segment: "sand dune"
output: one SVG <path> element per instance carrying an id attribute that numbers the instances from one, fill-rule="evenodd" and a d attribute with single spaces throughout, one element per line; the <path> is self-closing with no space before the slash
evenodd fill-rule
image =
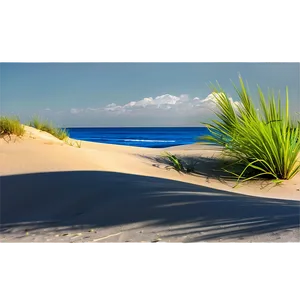
<path id="1" fill-rule="evenodd" d="M 197 174 L 180 174 L 174 170 L 168 170 L 160 155 L 164 149 L 154 149 L 81 142 L 81 148 L 68 145 L 48 134 L 26 126 L 26 135 L 22 138 L 0 139 L 1 211 L 1 239 L 5 241 L 106 241 L 150 241 L 156 239 L 166 241 L 299 241 L 300 174 L 279 186 L 267 185 L 262 181 L 251 182 L 233 190 L 234 182 L 221 173 L 213 170 L 217 167 L 217 159 L 221 154 L 221 149 L 217 147 L 196 145 L 170 148 L 168 151 L 191 160 L 198 160 Z"/>

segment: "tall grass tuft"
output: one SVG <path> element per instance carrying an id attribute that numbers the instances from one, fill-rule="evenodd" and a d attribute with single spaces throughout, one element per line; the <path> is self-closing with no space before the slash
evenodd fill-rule
<path id="1" fill-rule="evenodd" d="M 162 155 L 162 157 L 167 158 L 169 161 L 172 167 L 173 168 L 177 171 L 179 172 L 183 172 L 185 171 L 183 163 L 178 157 L 168 152 L 164 152 Z"/>
<path id="2" fill-rule="evenodd" d="M 42 121 L 39 117 L 35 116 L 29 123 L 29 126 L 33 127 L 39 130 L 47 132 L 61 140 L 64 140 L 69 137 L 68 133 L 65 129 L 57 128 L 50 122 L 46 121 Z"/>
<path id="3" fill-rule="evenodd" d="M 22 136 L 25 132 L 24 126 L 21 124 L 19 118 L 15 117 L 11 117 L 11 118 L 3 116 L 0 116 L 0 136 L 9 135 L 11 135 Z"/>
<path id="4" fill-rule="evenodd" d="M 225 148 L 225 153 L 236 159 L 234 164 L 227 171 L 237 176 L 238 181 L 237 183 L 255 178 L 261 176 L 274 178 L 276 182 L 290 179 L 296 175 L 300 170 L 300 165 L 298 156 L 300 152 L 300 125 L 292 121 L 289 112 L 289 105 L 288 88 L 286 88 L 285 101 L 283 108 L 280 94 L 276 97 L 274 92 L 269 92 L 266 98 L 258 85 L 258 91 L 260 106 L 257 110 L 241 77 L 239 77 L 240 88 L 234 86 L 240 101 L 238 105 L 229 98 L 219 85 L 212 85 L 213 92 L 217 109 L 215 113 L 218 118 L 210 123 L 202 123 L 208 127 L 211 135 L 199 138 L 202 140 L 219 144 Z M 242 167 L 240 174 L 238 174 L 234 171 L 237 166 Z"/>

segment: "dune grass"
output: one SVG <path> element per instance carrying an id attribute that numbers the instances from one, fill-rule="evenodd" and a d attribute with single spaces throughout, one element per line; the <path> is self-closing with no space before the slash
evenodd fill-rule
<path id="1" fill-rule="evenodd" d="M 41 120 L 39 117 L 35 116 L 29 123 L 29 126 L 33 127 L 39 130 L 47 132 L 61 140 L 64 140 L 69 137 L 68 132 L 64 129 L 58 128 L 54 126 L 51 122 Z"/>
<path id="2" fill-rule="evenodd" d="M 24 126 L 21 124 L 19 118 L 15 117 L 10 117 L 0 116 L 0 136 L 11 135 L 22 136 L 25 132 Z"/>
<path id="3" fill-rule="evenodd" d="M 293 122 L 289 113 L 289 105 L 288 88 L 286 88 L 285 101 L 285 105 L 283 108 L 280 93 L 276 98 L 274 92 L 270 92 L 266 98 L 259 86 L 258 91 L 260 106 L 257 110 L 241 77 L 239 77 L 240 88 L 234 86 L 240 101 L 240 105 L 237 105 L 231 101 L 220 85 L 212 86 L 214 96 L 217 109 L 215 113 L 218 118 L 210 123 L 203 123 L 209 130 L 211 135 L 198 138 L 201 140 L 215 143 L 224 147 L 224 152 L 231 157 L 235 158 L 235 162 L 228 167 L 225 171 L 229 172 L 237 177 L 237 183 L 255 178 L 260 176 L 264 177 L 273 178 L 275 182 L 279 182 L 293 178 L 300 170 L 300 165 L 298 157 L 300 150 L 300 127 L 299 123 Z M 236 173 L 236 167 L 242 168 L 240 174 Z"/>
<path id="4" fill-rule="evenodd" d="M 187 161 L 186 159 L 180 158 L 177 156 L 168 152 L 163 152 L 160 156 L 167 160 L 170 166 L 178 172 L 181 173 L 181 172 L 186 173 L 191 173 L 195 172 L 195 168 L 198 163 L 198 161 L 194 161 L 194 160 Z"/>
<path id="5" fill-rule="evenodd" d="M 74 140 L 70 140 L 72 139 L 69 138 L 65 139 L 65 142 L 67 145 L 75 147 L 76 146 L 77 148 L 81 148 L 82 146 L 82 142 L 80 141 Z"/>
<path id="6" fill-rule="evenodd" d="M 184 170 L 184 166 L 182 161 L 176 156 L 168 152 L 164 152 L 163 154 L 162 152 L 162 157 L 166 158 L 174 169 L 179 172 L 183 172 Z"/>

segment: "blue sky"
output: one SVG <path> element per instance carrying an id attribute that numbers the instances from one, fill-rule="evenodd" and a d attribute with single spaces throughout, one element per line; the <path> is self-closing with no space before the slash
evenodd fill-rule
<path id="1" fill-rule="evenodd" d="M 148 63 L 7 63 L 1 63 L 1 115 L 18 115 L 23 122 L 27 122 L 35 114 L 52 121 L 60 126 L 197 126 L 202 122 L 208 121 L 213 117 L 209 83 L 218 81 L 225 91 L 236 101 L 237 99 L 230 79 L 237 83 L 239 72 L 248 83 L 252 97 L 257 98 L 256 85 L 259 84 L 266 92 L 268 87 L 281 92 L 284 97 L 285 85 L 289 87 L 291 112 L 300 111 L 299 94 L 299 64 L 294 63 Z"/>

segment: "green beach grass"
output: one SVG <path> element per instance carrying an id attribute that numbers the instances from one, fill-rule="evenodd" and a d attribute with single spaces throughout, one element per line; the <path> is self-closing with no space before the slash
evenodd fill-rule
<path id="1" fill-rule="evenodd" d="M 161 155 L 161 157 L 166 159 L 170 165 L 170 167 L 180 173 L 191 173 L 195 172 L 195 169 L 196 165 L 200 162 L 193 160 L 187 161 L 186 159 L 180 158 L 175 155 L 170 153 L 171 152 L 163 152 Z"/>
<path id="2" fill-rule="evenodd" d="M 24 126 L 20 123 L 20 121 L 18 117 L 10 117 L 0 116 L 0 136 L 4 136 L 6 135 L 10 136 L 11 135 L 22 136 L 25 132 Z"/>
<path id="3" fill-rule="evenodd" d="M 288 88 L 286 88 L 285 99 L 285 104 L 282 108 L 282 102 L 279 92 L 276 98 L 274 92 L 269 92 L 267 99 L 261 90 L 258 86 L 258 91 L 260 106 L 257 110 L 241 77 L 239 77 L 240 88 L 234 86 L 240 101 L 240 105 L 237 105 L 231 101 L 220 85 L 212 85 L 213 92 L 217 109 L 215 113 L 218 118 L 210 123 L 203 123 L 209 130 L 211 135 L 199 138 L 201 141 L 212 142 L 224 147 L 224 152 L 235 159 L 234 163 L 230 165 L 225 170 L 237 177 L 237 183 L 255 178 L 260 176 L 274 179 L 277 183 L 293 178 L 300 170 L 300 163 L 298 157 L 300 150 L 300 125 L 291 118 L 289 112 L 289 107 Z"/>
<path id="4" fill-rule="evenodd" d="M 65 143 L 70 146 L 74 147 L 76 146 L 77 148 L 81 148 L 82 144 L 82 143 L 81 141 L 73 140 L 69 139 L 71 138 L 67 138 L 66 140 L 65 138 Z"/>
<path id="5" fill-rule="evenodd" d="M 63 141 L 70 146 L 75 146 L 73 147 L 81 148 L 81 141 L 70 140 L 68 132 L 64 129 L 57 128 L 50 122 L 41 120 L 39 117 L 34 117 L 27 125 L 42 131 L 49 133 L 58 139 Z M 0 116 L 0 136 L 13 135 L 19 136 L 23 136 L 25 132 L 25 128 L 21 123 L 19 117 L 14 117 Z"/>
<path id="6" fill-rule="evenodd" d="M 36 116 L 29 122 L 29 126 L 33 127 L 39 130 L 47 132 L 61 140 L 64 140 L 69 137 L 68 132 L 64 129 L 58 128 L 54 126 L 51 122 L 41 120 L 39 117 Z"/>

